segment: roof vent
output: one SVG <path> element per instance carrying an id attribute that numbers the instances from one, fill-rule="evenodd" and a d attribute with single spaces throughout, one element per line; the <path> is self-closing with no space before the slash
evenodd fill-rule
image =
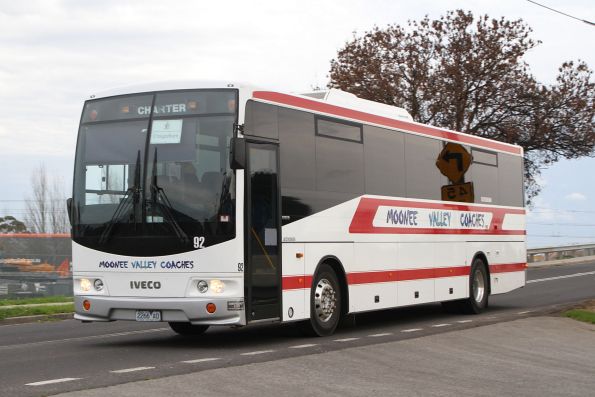
<path id="1" fill-rule="evenodd" d="M 302 94 L 302 95 L 325 101 L 326 102 L 335 105 L 347 108 L 393 119 L 397 119 L 409 121 L 413 121 L 411 115 L 403 108 L 398 107 L 359 98 L 355 95 L 338 89 L 331 88 L 330 90 L 316 91 Z"/>

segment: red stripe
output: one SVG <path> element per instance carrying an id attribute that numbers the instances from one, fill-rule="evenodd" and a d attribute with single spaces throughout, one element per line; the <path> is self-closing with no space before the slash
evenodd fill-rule
<path id="1" fill-rule="evenodd" d="M 524 263 L 514 263 L 512 264 L 503 264 L 489 265 L 489 269 L 491 273 L 496 273 L 511 272 L 522 271 L 526 269 L 528 264 Z"/>
<path id="2" fill-rule="evenodd" d="M 303 289 L 305 288 L 308 289 L 311 287 L 313 276 L 287 276 L 282 278 L 282 290 Z"/>
<path id="3" fill-rule="evenodd" d="M 416 133 L 427 136 L 455 141 L 476 146 L 505 152 L 519 155 L 522 154 L 522 149 L 516 146 L 494 141 L 484 139 L 470 135 L 446 130 L 431 126 L 408 122 L 371 114 L 325 103 L 281 93 L 266 91 L 256 91 L 252 93 L 254 98 L 278 103 L 333 115 L 371 123 Z"/>
<path id="4" fill-rule="evenodd" d="M 14 233 L 12 234 L 0 234 L 0 238 L 70 238 L 71 236 L 70 234 L 58 233 Z"/>
<path id="5" fill-rule="evenodd" d="M 347 274 L 347 283 L 350 285 L 380 283 L 388 282 L 407 281 L 453 277 L 468 276 L 470 272 L 470 266 L 460 266 L 456 267 L 409 269 L 363 272 L 355 272 Z M 287 276 L 282 279 L 282 290 L 307 289 L 311 288 L 313 276 Z M 495 273 L 524 271 L 527 268 L 526 263 L 515 263 L 511 264 L 498 264 L 489 266 L 490 272 Z"/>
<path id="6" fill-rule="evenodd" d="M 501 230 L 505 214 L 525 214 L 525 209 L 520 209 L 498 208 L 466 205 L 430 203 L 404 200 L 377 199 L 364 197 L 361 198 L 349 228 L 349 233 L 398 234 L 448 234 L 501 235 L 526 235 L 526 230 Z M 400 207 L 466 211 L 475 211 L 488 212 L 492 213 L 492 219 L 489 229 L 451 229 L 429 228 L 415 228 L 377 227 L 373 226 L 373 221 L 379 206 L 391 206 Z"/>

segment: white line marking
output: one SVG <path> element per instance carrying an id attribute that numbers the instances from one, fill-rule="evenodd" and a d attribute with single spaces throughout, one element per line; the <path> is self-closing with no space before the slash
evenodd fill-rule
<path id="1" fill-rule="evenodd" d="M 197 363 L 208 362 L 213 361 L 220 360 L 220 358 L 202 358 L 200 359 L 196 359 L 192 360 L 180 361 L 183 363 L 192 364 Z"/>
<path id="2" fill-rule="evenodd" d="M 66 382 L 82 379 L 80 378 L 59 378 L 61 379 L 56 379 L 43 381 L 30 383 L 26 384 L 28 386 L 39 386 L 51 384 Z"/>
<path id="3" fill-rule="evenodd" d="M 62 343 L 66 342 L 88 340 L 130 335 L 150 333 L 167 331 L 172 330 L 168 327 L 166 328 L 161 328 L 141 330 L 132 331 L 116 333 L 100 335 L 95 335 L 62 339 L 56 340 L 51 340 L 28 343 L 21 344 L 9 345 L 0 346 L 0 350 L 19 347 L 29 347 L 39 345 L 49 344 L 54 343 Z"/>
<path id="4" fill-rule="evenodd" d="M 462 323 L 460 324 L 472 322 L 474 320 L 458 320 L 457 323 Z"/>
<path id="5" fill-rule="evenodd" d="M 585 272 L 572 274 L 553 277 L 538 279 L 530 280 L 526 281 L 527 284 L 534 283 L 542 282 L 561 279 L 577 277 L 588 275 L 592 275 L 595 274 L 595 270 L 590 272 Z"/>
<path id="6" fill-rule="evenodd" d="M 402 330 L 399 332 L 405 333 L 407 333 L 420 331 L 423 329 L 417 328 L 413 328 L 411 329 Z"/>
<path id="7" fill-rule="evenodd" d="M 523 312 L 518 312 L 517 315 L 521 315 L 530 313 L 533 311 L 521 311 Z"/>
<path id="8" fill-rule="evenodd" d="M 126 373 L 140 371 L 152 369 L 156 368 L 154 367 L 137 367 L 136 368 L 132 368 L 116 370 L 109 371 L 112 373 Z"/>
<path id="9" fill-rule="evenodd" d="M 335 342 L 347 342 L 356 340 L 361 339 L 358 337 L 354 337 L 350 338 L 346 338 L 333 340 Z"/>
<path id="10" fill-rule="evenodd" d="M 449 326 L 452 324 L 446 323 L 442 323 L 440 324 L 435 324 L 430 326 L 433 327 L 438 328 L 441 327 Z"/>
<path id="11" fill-rule="evenodd" d="M 251 352 L 243 353 L 240 355 L 247 356 L 258 355 L 262 354 L 271 353 L 275 351 L 273 350 L 263 350 L 261 351 L 255 351 Z"/>
<path id="12" fill-rule="evenodd" d="M 387 333 L 383 333 L 375 334 L 368 335 L 368 337 L 379 337 L 393 335 L 393 333 L 389 333 L 391 332 Z"/>
<path id="13" fill-rule="evenodd" d="M 301 345 L 291 346 L 288 348 L 295 349 L 307 348 L 310 347 L 317 346 L 317 344 L 305 344 Z"/>

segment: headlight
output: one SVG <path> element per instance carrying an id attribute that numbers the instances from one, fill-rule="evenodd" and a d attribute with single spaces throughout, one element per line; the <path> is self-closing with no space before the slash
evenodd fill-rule
<path id="1" fill-rule="evenodd" d="M 210 281 L 210 289 L 215 293 L 220 293 L 224 292 L 225 287 L 225 283 L 223 281 L 216 279 L 214 279 Z"/>
<path id="2" fill-rule="evenodd" d="M 209 287 L 207 282 L 203 280 L 200 280 L 197 284 L 197 288 L 200 293 L 205 293 L 207 292 Z"/>
<path id="3" fill-rule="evenodd" d="M 94 287 L 96 291 L 102 291 L 104 287 L 104 284 L 102 280 L 100 279 L 96 279 L 94 282 Z"/>
<path id="4" fill-rule="evenodd" d="M 81 291 L 85 292 L 89 292 L 91 290 L 92 286 L 92 285 L 89 279 L 83 278 L 81 279 L 80 280 L 80 287 Z"/>

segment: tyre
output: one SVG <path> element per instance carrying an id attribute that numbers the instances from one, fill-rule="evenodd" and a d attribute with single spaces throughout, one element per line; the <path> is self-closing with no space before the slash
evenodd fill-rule
<path id="1" fill-rule="evenodd" d="M 319 269 L 313 281 L 310 296 L 310 319 L 301 324 L 302 331 L 308 335 L 315 336 L 327 336 L 332 335 L 340 322 L 342 310 L 341 305 L 341 291 L 339 282 L 337 276 L 332 268 L 327 264 L 322 264 Z"/>
<path id="2" fill-rule="evenodd" d="M 489 295 L 489 283 L 486 263 L 482 259 L 478 258 L 473 261 L 469 278 L 469 297 L 466 299 L 442 302 L 442 307 L 449 313 L 479 314 L 487 308 Z"/>
<path id="3" fill-rule="evenodd" d="M 199 335 L 203 334 L 209 327 L 208 325 L 194 325 L 188 322 L 170 322 L 168 323 L 172 330 L 176 332 L 177 334 L 186 336 Z"/>

